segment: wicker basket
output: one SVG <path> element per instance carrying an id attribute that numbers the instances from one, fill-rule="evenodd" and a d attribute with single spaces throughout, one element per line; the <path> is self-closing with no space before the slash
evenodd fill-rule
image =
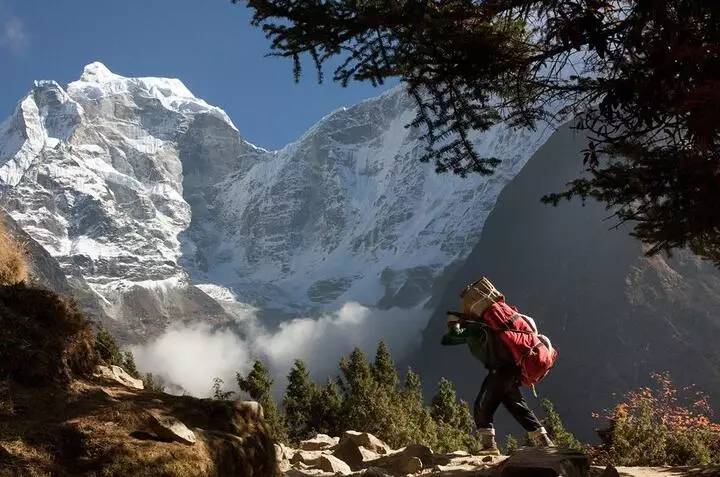
<path id="1" fill-rule="evenodd" d="M 504 297 L 487 278 L 483 277 L 481 279 L 467 286 L 460 295 L 462 310 L 465 314 L 476 318 L 480 317 L 486 309 L 496 302 L 504 299 Z"/>

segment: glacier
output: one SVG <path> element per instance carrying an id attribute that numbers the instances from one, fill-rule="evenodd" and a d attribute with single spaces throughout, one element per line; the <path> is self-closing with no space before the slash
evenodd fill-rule
<path id="1" fill-rule="evenodd" d="M 144 341 L 176 322 L 199 320 L 218 324 L 235 319 L 234 310 L 258 309 L 275 320 L 338 309 L 350 301 L 377 308 L 417 310 L 472 250 L 501 190 L 555 130 L 519 130 L 500 125 L 471 137 L 480 154 L 504 159 L 493 176 L 462 177 L 435 173 L 434 165 L 417 160 L 424 148 L 418 130 L 405 127 L 415 115 L 413 102 L 400 86 L 361 103 L 329 113 L 293 143 L 273 152 L 248 143 L 224 111 L 194 96 L 179 79 L 122 77 L 98 62 L 87 65 L 79 79 L 63 87 L 55 81 L 38 81 L 0 128 L 0 203 L 19 225 L 58 260 L 68 277 L 81 277 L 98 297 L 110 323 L 128 341 Z"/>

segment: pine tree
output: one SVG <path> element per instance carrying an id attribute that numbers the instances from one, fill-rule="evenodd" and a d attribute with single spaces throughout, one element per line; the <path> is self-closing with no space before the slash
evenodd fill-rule
<path id="1" fill-rule="evenodd" d="M 337 383 L 333 380 L 328 380 L 324 387 L 314 394 L 310 415 L 310 427 L 314 429 L 316 433 L 322 433 L 335 436 L 341 435 L 342 432 L 349 429 L 342 420 L 342 416 L 343 398 L 339 390 Z"/>
<path id="2" fill-rule="evenodd" d="M 442 378 L 438 385 L 438 391 L 432 400 L 431 409 L 431 414 L 437 426 L 438 438 L 438 449 L 450 452 L 453 448 L 460 449 L 476 450 L 479 442 L 470 434 L 473 428 L 473 420 L 468 405 L 463 401 L 458 400 L 454 386 L 450 380 Z"/>
<path id="3" fill-rule="evenodd" d="M 518 441 L 512 434 L 508 434 L 506 438 L 505 447 L 505 455 L 512 455 L 519 449 L 520 445 Z"/>
<path id="4" fill-rule="evenodd" d="M 308 370 L 302 360 L 296 360 L 288 376 L 288 384 L 286 392 L 283 399 L 283 403 L 290 440 L 296 442 L 311 437 L 315 430 L 311 419 L 312 407 L 318 393 L 317 387 L 311 380 Z"/>
<path id="5" fill-rule="evenodd" d="M 547 430 L 549 435 L 557 446 L 581 451 L 585 451 L 585 447 L 573 434 L 566 430 L 559 414 L 551 401 L 547 399 L 542 399 L 541 405 L 547 415 L 543 420 L 543 425 Z"/>
<path id="6" fill-rule="evenodd" d="M 113 336 L 106 330 L 103 328 L 97 332 L 95 340 L 95 350 L 102 362 L 108 365 L 112 365 L 123 366 L 124 362 L 123 355 Z"/>
<path id="7" fill-rule="evenodd" d="M 269 371 L 260 360 L 254 362 L 251 372 L 245 378 L 239 373 L 235 374 L 240 390 L 245 392 L 262 406 L 265 420 L 273 438 L 279 441 L 283 442 L 287 440 L 287 431 L 285 421 L 274 400 L 271 393 L 271 388 L 273 383 Z"/>
<path id="8" fill-rule="evenodd" d="M 376 431 L 375 426 L 379 424 L 375 418 L 375 411 L 378 405 L 377 384 L 374 380 L 372 370 L 361 348 L 355 348 L 349 357 L 343 357 L 340 362 L 342 377 L 340 382 L 344 397 L 342 413 L 344 423 L 351 429 L 357 430 Z"/>
<path id="9" fill-rule="evenodd" d="M 122 353 L 123 358 L 122 360 L 123 364 L 122 366 L 125 371 L 132 376 L 136 378 L 140 378 L 140 374 L 137 368 L 135 361 L 134 356 L 131 351 L 126 351 Z"/>
<path id="10" fill-rule="evenodd" d="M 401 410 L 396 412 L 400 417 L 401 423 L 401 429 L 399 439 L 403 444 L 412 443 L 420 443 L 428 446 L 432 448 L 437 448 L 437 426 L 431 414 L 429 407 L 426 406 L 423 399 L 421 378 L 412 369 L 408 368 L 405 377 L 402 389 L 399 393 L 398 406 Z"/>
<path id="11" fill-rule="evenodd" d="M 377 350 L 372 369 L 373 374 L 376 381 L 379 385 L 387 387 L 389 389 L 394 389 L 398 382 L 398 375 L 396 366 L 391 356 L 389 348 L 384 341 L 380 341 Z"/>
<path id="12" fill-rule="evenodd" d="M 461 411 L 459 408 L 456 392 L 452 383 L 444 377 L 439 381 L 437 394 L 432 398 L 432 416 L 436 421 L 446 423 L 451 426 L 455 426 L 460 423 Z"/>
<path id="13" fill-rule="evenodd" d="M 404 391 L 405 395 L 414 399 L 418 399 L 422 404 L 422 384 L 419 375 L 410 368 L 408 368 L 405 378 L 404 387 Z"/>

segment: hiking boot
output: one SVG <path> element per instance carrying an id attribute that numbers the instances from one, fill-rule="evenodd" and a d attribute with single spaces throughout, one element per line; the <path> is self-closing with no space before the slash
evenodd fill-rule
<path id="1" fill-rule="evenodd" d="M 554 442 L 549 437 L 545 428 L 541 427 L 535 431 L 528 432 L 528 440 L 533 447 L 540 448 L 551 448 L 555 447 Z"/>
<path id="2" fill-rule="evenodd" d="M 499 454 L 499 450 L 496 443 L 495 438 L 495 432 L 494 428 L 478 428 L 476 434 L 479 440 L 481 447 L 481 452 L 489 454 Z"/>

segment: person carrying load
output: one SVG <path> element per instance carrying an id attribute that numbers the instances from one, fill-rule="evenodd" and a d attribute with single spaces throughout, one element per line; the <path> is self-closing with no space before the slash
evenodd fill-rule
<path id="1" fill-rule="evenodd" d="M 546 336 L 539 335 L 534 321 L 530 317 L 520 314 L 517 309 L 506 304 L 504 297 L 486 277 L 465 287 L 461 294 L 461 312 L 447 312 L 448 331 L 442 338 L 442 345 L 467 344 L 472 354 L 483 363 L 489 372 L 484 381 L 474 404 L 473 415 L 483 451 L 498 452 L 493 421 L 496 410 L 502 404 L 527 432 L 530 443 L 539 447 L 555 447 L 542 424 L 526 402 L 520 390 L 521 384 L 532 387 L 547 374 L 557 358 L 557 353 Z"/>

